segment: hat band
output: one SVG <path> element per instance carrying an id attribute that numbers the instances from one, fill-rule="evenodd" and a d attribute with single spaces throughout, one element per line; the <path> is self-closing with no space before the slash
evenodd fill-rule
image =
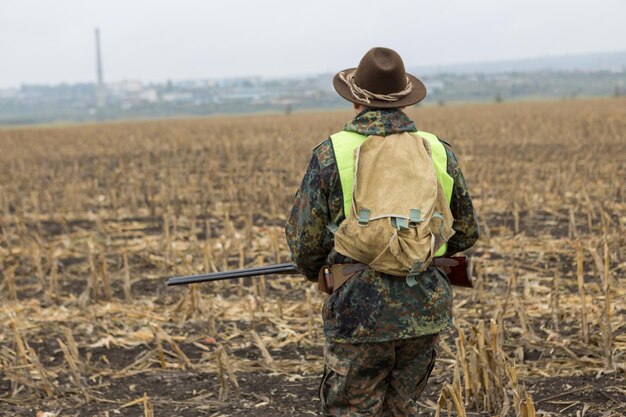
<path id="1" fill-rule="evenodd" d="M 343 71 L 339 73 L 339 77 L 348 87 L 353 97 L 358 100 L 369 104 L 373 99 L 391 102 L 397 101 L 406 96 L 412 91 L 412 84 L 407 76 L 407 86 L 400 92 L 388 94 L 376 94 L 360 87 L 354 81 L 355 72 L 351 72 L 346 76 Z"/>

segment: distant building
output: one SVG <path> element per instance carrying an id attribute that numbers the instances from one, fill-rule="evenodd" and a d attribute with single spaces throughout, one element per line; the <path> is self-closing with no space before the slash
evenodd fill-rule
<path id="1" fill-rule="evenodd" d="M 19 91 L 18 89 L 14 89 L 10 88 L 12 89 L 0 89 L 0 99 L 8 99 L 17 98 L 19 95 Z"/>
<path id="2" fill-rule="evenodd" d="M 178 103 L 187 103 L 193 101 L 193 96 L 191 93 L 183 92 L 173 92 L 171 93 L 166 93 L 162 94 L 161 99 L 163 102 Z"/>
<path id="3" fill-rule="evenodd" d="M 120 96 L 132 94 L 136 94 L 141 93 L 144 89 L 143 83 L 141 81 L 133 80 L 126 80 L 122 81 L 108 84 L 109 93 Z"/>
<path id="4" fill-rule="evenodd" d="M 159 97 L 158 92 L 154 89 L 147 89 L 136 96 L 139 100 L 151 103 L 154 103 L 159 101 Z"/>

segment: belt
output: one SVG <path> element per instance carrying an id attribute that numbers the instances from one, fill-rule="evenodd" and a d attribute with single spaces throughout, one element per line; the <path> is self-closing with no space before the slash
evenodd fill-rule
<path id="1" fill-rule="evenodd" d="M 325 266 L 319 271 L 318 278 L 318 288 L 329 295 L 342 285 L 356 273 L 369 268 L 367 264 L 355 262 L 356 263 L 338 263 L 331 266 Z M 443 267 L 449 280 L 448 273 L 450 269 L 455 267 L 460 263 L 454 258 L 437 257 L 432 260 L 431 265 L 438 267 Z M 453 285 L 458 285 L 471 287 L 471 281 L 468 277 L 468 283 L 464 282 L 460 284 L 455 282 L 451 281 Z"/>
<path id="2" fill-rule="evenodd" d="M 343 264 L 335 264 L 330 267 L 326 266 L 321 269 L 318 275 L 318 288 L 325 293 L 330 294 L 342 285 L 356 273 L 369 268 L 368 265 L 361 263 L 347 263 Z"/>

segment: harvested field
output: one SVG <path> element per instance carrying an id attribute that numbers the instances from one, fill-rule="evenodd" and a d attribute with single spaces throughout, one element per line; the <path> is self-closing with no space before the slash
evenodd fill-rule
<path id="1" fill-rule="evenodd" d="M 253 416 L 316 415 L 320 406 L 316 394 L 322 367 L 321 294 L 301 277 L 269 277 L 178 288 L 165 287 L 166 277 L 289 261 L 282 228 L 312 148 L 351 117 L 351 112 L 338 112 L 137 122 L 0 130 L 0 416 L 36 416 L 39 410 L 61 416 Z M 422 399 L 423 415 L 512 416 L 626 416 L 626 157 L 626 100 L 612 99 L 408 109 L 420 128 L 448 139 L 459 158 L 480 218 L 483 236 L 471 253 L 475 264 L 476 289 L 455 291 L 456 327 L 441 340 L 438 363 Z"/>

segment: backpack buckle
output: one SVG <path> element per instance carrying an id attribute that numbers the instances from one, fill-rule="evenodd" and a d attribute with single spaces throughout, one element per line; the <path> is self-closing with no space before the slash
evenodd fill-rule
<path id="1" fill-rule="evenodd" d="M 358 217 L 358 225 L 361 226 L 367 226 L 369 222 L 370 212 L 372 212 L 368 209 L 364 208 L 360 208 L 359 210 Z"/>
<path id="2" fill-rule="evenodd" d="M 417 209 L 410 209 L 409 226 L 412 227 L 417 227 L 418 223 L 422 222 L 421 214 L 421 210 Z"/>
<path id="3" fill-rule="evenodd" d="M 398 217 L 392 217 L 391 219 L 391 223 L 392 227 L 402 231 L 403 230 L 408 230 L 409 228 L 409 223 L 407 219 L 406 218 Z"/>
<path id="4" fill-rule="evenodd" d="M 418 261 L 413 266 L 411 270 L 407 275 L 405 279 L 406 284 L 410 287 L 417 285 L 417 280 L 422 272 L 421 270 L 422 270 L 423 263 Z"/>

